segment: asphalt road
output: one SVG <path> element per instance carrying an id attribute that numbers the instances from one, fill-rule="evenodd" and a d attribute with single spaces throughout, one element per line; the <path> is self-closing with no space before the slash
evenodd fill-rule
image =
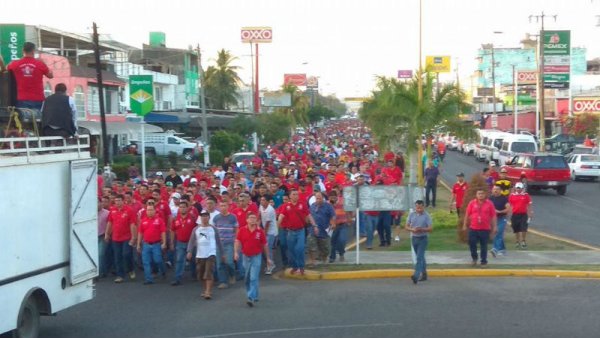
<path id="1" fill-rule="evenodd" d="M 600 186 L 599 182 L 577 181 L 568 185 L 566 196 L 558 196 L 554 190 L 545 190 L 538 192 L 530 192 L 532 197 L 534 209 L 534 217 L 531 225 L 536 229 L 592 245 L 600 247 Z M 476 161 L 473 156 L 468 156 L 449 150 L 443 164 L 442 177 L 450 185 L 456 181 L 456 173 L 464 172 L 467 180 L 474 174 L 481 171 L 487 164 Z"/>
<path id="2" fill-rule="evenodd" d="M 246 307 L 243 289 L 240 283 L 228 290 L 217 290 L 210 301 L 200 300 L 198 285 L 189 283 L 175 288 L 165 283 L 145 287 L 139 282 L 116 285 L 109 281 L 101 281 L 97 288 L 97 296 L 94 300 L 62 312 L 56 317 L 42 318 L 41 338 L 164 337 L 371 337 L 513 337 L 517 336 L 538 337 L 595 337 L 600 331 L 600 322 L 596 319 L 600 310 L 600 303 L 594 295 L 600 294 L 600 282 L 593 280 L 492 278 L 483 279 L 463 278 L 433 279 L 415 286 L 409 279 L 391 279 L 311 282 L 269 279 L 262 281 L 260 301 L 254 308 Z"/>

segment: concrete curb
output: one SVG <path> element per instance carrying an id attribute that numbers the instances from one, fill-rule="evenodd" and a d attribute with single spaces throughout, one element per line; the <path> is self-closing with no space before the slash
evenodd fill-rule
<path id="1" fill-rule="evenodd" d="M 555 278 L 579 278 L 600 279 L 600 271 L 584 271 L 562 270 L 526 269 L 480 269 L 474 268 L 472 269 L 428 269 L 428 276 L 433 277 L 532 277 Z M 413 270 L 409 269 L 390 269 L 368 270 L 350 271 L 328 272 L 321 272 L 310 270 L 306 270 L 304 275 L 290 274 L 291 269 L 286 269 L 282 275 L 286 278 L 300 280 L 307 280 L 311 281 L 322 280 L 342 280 L 365 279 L 388 278 L 408 278 L 413 275 Z"/>

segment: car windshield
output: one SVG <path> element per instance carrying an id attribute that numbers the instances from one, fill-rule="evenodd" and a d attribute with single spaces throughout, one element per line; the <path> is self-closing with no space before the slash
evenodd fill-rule
<path id="1" fill-rule="evenodd" d="M 511 149 L 512 152 L 519 153 L 526 153 L 535 152 L 535 144 L 531 142 L 513 142 Z"/>
<path id="2" fill-rule="evenodd" d="M 236 163 L 241 162 L 242 162 L 245 160 L 251 160 L 254 158 L 254 154 L 239 154 L 237 155 L 233 155 L 232 157 L 232 161 Z"/>
<path id="3" fill-rule="evenodd" d="M 535 158 L 534 168 L 539 169 L 560 169 L 569 168 L 564 158 L 560 156 L 540 156 Z"/>
<path id="4" fill-rule="evenodd" d="M 584 156 L 581 156 L 581 162 L 600 162 L 600 156 L 594 155 L 588 155 Z"/>
<path id="5" fill-rule="evenodd" d="M 591 147 L 575 147 L 573 150 L 573 154 L 592 154 L 594 149 Z"/>

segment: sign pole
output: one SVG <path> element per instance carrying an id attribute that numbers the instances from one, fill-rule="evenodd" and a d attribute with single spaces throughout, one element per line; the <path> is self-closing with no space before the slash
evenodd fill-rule
<path id="1" fill-rule="evenodd" d="M 513 69 L 513 74 L 514 84 L 513 82 L 514 90 L 514 100 L 513 105 L 514 125 L 514 134 L 518 134 L 518 119 L 517 114 L 518 104 L 517 99 L 518 101 L 518 96 L 517 89 L 518 91 L 517 74 L 515 65 L 512 65 Z"/>
<path id="2" fill-rule="evenodd" d="M 146 178 L 146 165 L 145 144 L 145 122 L 143 118 L 143 116 L 140 123 L 141 127 L 141 152 L 142 172 L 142 179 L 145 180 Z"/>
<path id="3" fill-rule="evenodd" d="M 360 189 L 357 185 L 356 190 L 356 222 L 356 227 L 355 225 L 356 231 L 356 265 L 360 265 L 360 257 L 359 259 L 360 253 L 360 201 L 359 197 Z"/>

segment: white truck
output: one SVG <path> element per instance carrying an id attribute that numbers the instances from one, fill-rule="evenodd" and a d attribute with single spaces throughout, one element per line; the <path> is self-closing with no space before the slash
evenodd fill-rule
<path id="1" fill-rule="evenodd" d="M 0 231 L 4 236 L 0 257 L 0 333 L 11 332 L 13 337 L 37 337 L 40 329 L 40 316 L 54 314 L 72 306 L 92 299 L 95 293 L 94 279 L 98 274 L 97 176 L 97 160 L 90 157 L 89 137 L 83 135 L 72 144 L 67 144 L 60 137 L 22 138 L 0 138 Z M 54 140 L 61 145 L 46 146 L 46 140 Z"/>
<path id="2" fill-rule="evenodd" d="M 171 152 L 173 152 L 180 156 L 182 156 L 187 160 L 192 160 L 194 154 L 197 150 L 199 146 L 198 144 L 186 140 L 172 133 L 146 133 L 144 138 L 145 142 L 144 146 L 145 148 L 145 152 L 153 155 L 166 156 Z M 137 145 L 137 151 L 141 153 L 141 141 L 139 141 Z"/>

